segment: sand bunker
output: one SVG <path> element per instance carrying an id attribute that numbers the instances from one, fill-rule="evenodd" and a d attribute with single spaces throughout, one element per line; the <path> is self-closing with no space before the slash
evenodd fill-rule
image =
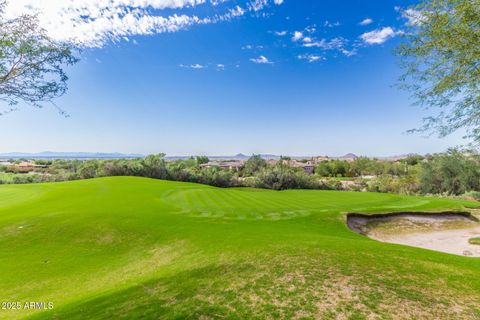
<path id="1" fill-rule="evenodd" d="M 477 237 L 480 237 L 480 225 L 479 220 L 468 212 L 415 213 L 406 212 L 400 213 L 369 215 L 353 213 L 347 215 L 347 224 L 351 230 L 379 241 L 407 245 L 464 256 L 480 257 L 480 245 L 469 244 L 469 239 Z"/>

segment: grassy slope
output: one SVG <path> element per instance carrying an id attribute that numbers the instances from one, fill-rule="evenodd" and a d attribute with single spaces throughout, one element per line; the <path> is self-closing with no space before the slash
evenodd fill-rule
<path id="1" fill-rule="evenodd" d="M 445 317 L 466 318 L 480 317 L 480 260 L 373 241 L 351 232 L 345 225 L 343 212 L 373 212 L 386 211 L 460 209 L 466 203 L 443 199 L 412 197 L 384 194 L 323 191 L 286 191 L 280 192 L 245 189 L 218 189 L 202 185 L 123 177 L 50 184 L 0 186 L 0 301 L 54 301 L 54 311 L 0 311 L 0 318 L 24 317 L 69 319 L 166 318 L 301 318 L 360 318 L 376 315 L 380 318 L 441 318 Z"/>

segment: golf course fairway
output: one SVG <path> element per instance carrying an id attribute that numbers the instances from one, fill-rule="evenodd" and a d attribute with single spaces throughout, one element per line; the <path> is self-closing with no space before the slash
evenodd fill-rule
<path id="1" fill-rule="evenodd" d="M 480 259 L 375 241 L 351 231 L 344 222 L 348 212 L 376 213 L 381 212 L 461 210 L 476 204 L 457 200 L 428 197 L 412 197 L 389 194 L 306 190 L 273 191 L 256 189 L 221 189 L 203 185 L 130 177 L 114 177 L 59 183 L 0 186 L 0 302 L 21 302 L 21 308 L 7 308 L 0 310 L 1 319 L 260 319 L 480 319 Z M 26 302 L 45 302 L 53 307 L 46 310 L 24 308 Z"/>

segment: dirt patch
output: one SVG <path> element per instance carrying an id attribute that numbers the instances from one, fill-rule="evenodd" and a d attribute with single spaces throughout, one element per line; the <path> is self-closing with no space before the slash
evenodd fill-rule
<path id="1" fill-rule="evenodd" d="M 352 213 L 347 215 L 347 223 L 349 228 L 358 233 L 379 241 L 406 245 L 459 255 L 475 257 L 480 257 L 480 247 L 469 243 L 469 239 L 480 236 L 480 224 L 478 219 L 468 212 L 422 212 L 418 213 L 410 212 L 403 212 L 399 213 L 366 215 L 367 214 Z"/>

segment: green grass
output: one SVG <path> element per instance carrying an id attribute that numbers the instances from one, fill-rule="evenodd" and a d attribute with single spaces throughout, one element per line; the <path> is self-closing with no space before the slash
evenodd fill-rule
<path id="1" fill-rule="evenodd" d="M 480 245 L 480 237 L 475 237 L 477 238 L 473 238 L 469 239 L 469 243 L 472 244 L 476 245 Z"/>
<path id="2" fill-rule="evenodd" d="M 293 190 L 279 192 L 254 189 L 220 189 L 202 185 L 126 177 L 117 177 L 61 183 L 0 186 L 0 301 L 53 301 L 54 309 L 49 311 L 21 310 L 0 310 L 0 318 L 63 319 L 197 319 L 201 318 L 264 319 L 373 318 L 415 318 L 419 319 L 474 318 L 480 316 L 480 260 L 398 245 L 377 242 L 352 232 L 345 225 L 345 212 L 381 212 L 413 210 L 460 210 L 470 203 L 459 200 L 400 196 L 389 194 Z"/>

